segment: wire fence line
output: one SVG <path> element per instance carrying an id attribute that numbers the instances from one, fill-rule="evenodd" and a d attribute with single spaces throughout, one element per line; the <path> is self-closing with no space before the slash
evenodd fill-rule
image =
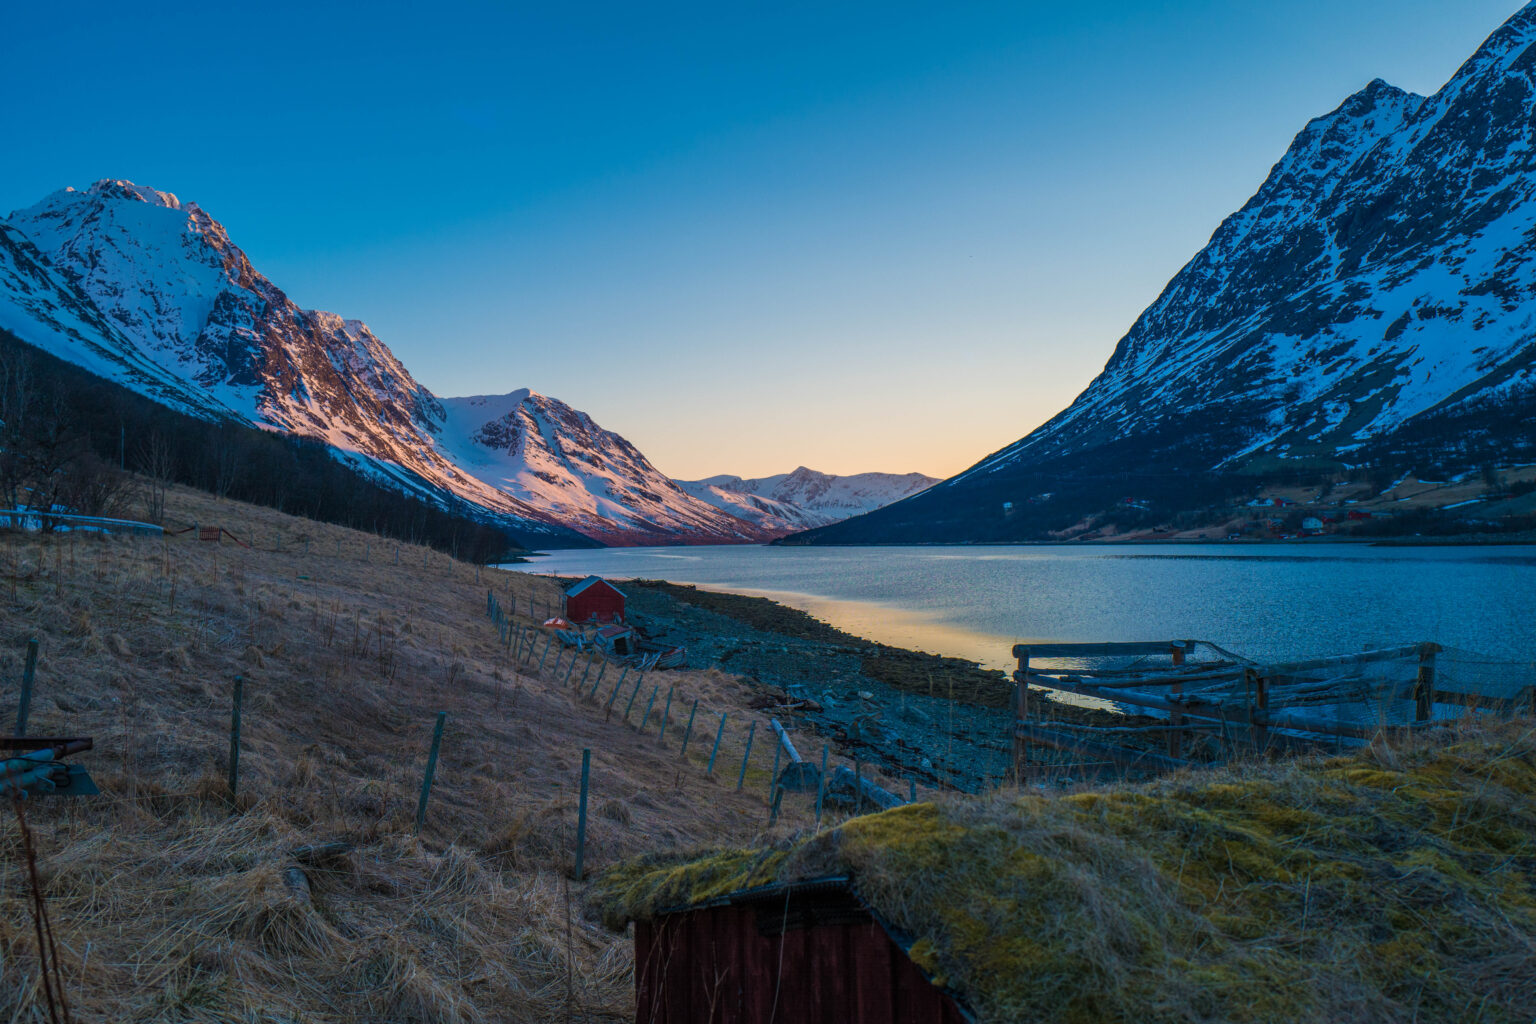
<path id="1" fill-rule="evenodd" d="M 877 785 L 874 771 L 859 758 L 832 757 L 830 743 L 822 743 L 822 769 L 802 758 L 783 726 L 774 718 L 755 717 L 711 706 L 703 695 L 688 692 L 663 673 L 659 681 L 653 671 L 621 659 L 609 659 L 601 649 L 569 642 L 562 630 L 543 628 L 540 622 L 523 626 L 493 590 L 487 590 L 485 615 L 497 629 L 502 651 L 517 673 L 565 687 L 577 700 L 602 713 L 604 720 L 628 727 L 665 749 L 676 749 L 678 760 L 740 791 L 761 786 L 771 824 L 781 815 L 785 793 L 803 793 L 818 822 L 826 809 L 876 810 L 917 799 L 915 779 L 907 778 L 904 799 Z M 772 755 L 774 765 L 765 772 L 762 764 Z"/>

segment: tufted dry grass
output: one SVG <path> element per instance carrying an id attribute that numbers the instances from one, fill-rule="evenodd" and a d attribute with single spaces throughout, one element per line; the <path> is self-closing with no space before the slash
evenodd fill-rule
<path id="1" fill-rule="evenodd" d="M 0 714 L 8 731 L 27 637 L 42 645 L 29 733 L 93 736 L 96 749 L 78 757 L 105 791 L 97 797 L 32 801 L 29 812 L 69 996 L 77 1021 L 432 1022 L 623 1020 L 632 1012 L 630 944 L 581 914 L 581 884 L 569 881 L 582 747 L 594 751 L 587 862 L 592 871 L 645 851 L 767 839 L 764 785 L 773 752 L 760 725 L 745 793 L 736 793 L 749 690 L 721 672 L 654 673 L 654 682 L 678 687 L 666 745 L 603 714 L 612 674 L 595 700 L 562 686 L 554 667 L 517 666 L 484 613 L 488 587 L 529 626 L 529 602 L 559 601 L 553 582 L 474 568 L 439 553 L 178 488 L 167 501 L 169 526 L 220 525 L 253 547 L 196 542 L 194 532 L 166 539 L 0 533 Z M 18 861 L 16 822 L 6 809 L 0 829 L 0 1021 L 39 1021 L 37 959 Z M 245 697 L 239 800 L 231 807 L 225 781 L 232 680 L 243 676 Z M 425 827 L 418 837 L 413 818 L 436 711 L 450 716 Z M 686 762 L 679 759 L 680 713 L 697 696 L 705 709 Z M 732 713 L 715 781 L 702 772 L 720 710 Z M 338 840 L 351 852 L 312 864 L 294 851 Z M 795 804 L 778 830 L 792 829 L 807 811 Z"/>

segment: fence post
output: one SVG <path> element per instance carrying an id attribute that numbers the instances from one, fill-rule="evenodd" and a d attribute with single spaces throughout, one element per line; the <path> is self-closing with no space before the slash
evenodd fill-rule
<path id="1" fill-rule="evenodd" d="M 748 766 L 755 728 L 756 723 L 754 719 L 749 726 L 749 731 L 745 746 L 745 750 L 736 789 L 737 793 L 741 791 L 743 787 L 745 774 Z"/>
<path id="2" fill-rule="evenodd" d="M 669 687 L 669 692 L 666 699 L 658 736 L 658 745 L 664 746 L 666 730 L 669 722 L 670 708 L 675 691 L 675 684 Z"/>
<path id="3" fill-rule="evenodd" d="M 418 834 L 424 823 L 429 796 L 437 762 L 447 713 L 441 710 L 437 715 L 433 736 L 425 771 L 415 821 L 415 830 Z"/>
<path id="4" fill-rule="evenodd" d="M 1419 664 L 1414 692 L 1415 700 L 1415 720 L 1421 722 L 1430 721 L 1433 716 L 1433 708 L 1435 693 L 1435 656 L 1439 648 L 1436 644 L 1426 643 L 1420 647 Z"/>
<path id="5" fill-rule="evenodd" d="M 243 677 L 237 675 L 234 680 L 228 764 L 228 786 L 231 803 L 235 801 L 238 789 L 239 759 L 241 735 L 241 719 L 243 700 Z"/>
<path id="6" fill-rule="evenodd" d="M 592 666 L 592 661 L 590 656 L 584 666 L 583 674 L 580 678 L 576 686 L 577 691 L 584 688 Z"/>
<path id="7" fill-rule="evenodd" d="M 680 758 L 686 759 L 686 751 L 689 744 L 696 714 L 698 708 L 699 700 L 695 699 L 692 706 L 681 747 L 680 754 Z"/>
<path id="8" fill-rule="evenodd" d="M 15 733 L 18 737 L 25 736 L 30 712 L 30 705 L 38 656 L 39 643 L 36 638 L 30 638 L 27 642 L 26 654 L 21 686 Z"/>
<path id="9" fill-rule="evenodd" d="M 590 748 L 584 748 L 583 752 L 578 817 L 574 875 L 576 881 L 582 881 L 583 877 L 585 834 L 586 829 L 590 763 L 591 753 Z"/>
<path id="10" fill-rule="evenodd" d="M 546 636 L 546 645 L 540 657 L 540 661 L 535 675 L 542 676 L 544 665 L 553 642 Z"/>
<path id="11" fill-rule="evenodd" d="M 596 694 L 600 687 L 603 678 L 606 672 L 608 661 L 604 659 L 599 669 L 599 672 L 588 695 L 589 700 L 595 699 Z"/>
<path id="12" fill-rule="evenodd" d="M 815 810 L 817 827 L 819 828 L 821 822 L 825 790 L 826 774 L 829 752 L 829 745 L 824 744 L 821 771 L 818 783 L 816 806 Z"/>
<path id="13" fill-rule="evenodd" d="M 605 721 L 611 717 L 611 710 L 619 692 L 621 691 L 629 666 L 625 666 L 609 698 L 605 707 Z"/>
<path id="14" fill-rule="evenodd" d="M 769 825 L 775 824 L 779 815 L 780 807 L 784 790 L 783 786 L 774 785 L 771 802 Z"/>
<path id="15" fill-rule="evenodd" d="M 561 685 L 564 687 L 569 686 L 569 680 L 574 671 L 574 667 L 579 656 L 579 652 L 573 652 L 573 658 L 567 669 Z M 558 668 L 558 659 L 557 661 L 557 670 Z"/>
<path id="16" fill-rule="evenodd" d="M 623 721 L 627 722 L 638 694 L 643 682 L 644 673 L 637 674 L 637 680 L 629 698 L 626 707 L 623 717 Z"/>
<path id="17" fill-rule="evenodd" d="M 772 800 L 775 790 L 778 784 L 779 772 L 779 766 L 783 751 L 781 746 L 776 744 L 775 749 L 774 762 L 770 778 L 770 800 Z"/>
<path id="18" fill-rule="evenodd" d="M 915 803 L 917 799 L 917 786 L 915 776 L 909 775 L 909 803 Z"/>
<path id="19" fill-rule="evenodd" d="M 1021 785 L 1025 779 L 1026 768 L 1030 753 L 1028 739 L 1020 730 L 1027 722 L 1029 706 L 1028 674 L 1030 657 L 1029 648 L 1024 645 L 1016 645 L 1012 652 L 1018 660 L 1013 697 L 1015 718 L 1012 742 L 1012 754 L 1016 786 Z"/>
<path id="20" fill-rule="evenodd" d="M 728 713 L 722 712 L 717 734 L 708 763 L 706 774 L 709 777 L 713 778 L 713 770 L 720 747 Z"/>
<path id="21" fill-rule="evenodd" d="M 656 684 L 650 697 L 639 727 L 637 731 L 643 734 L 644 729 L 648 721 L 649 715 L 654 705 L 655 699 L 659 690 L 659 684 Z"/>
<path id="22" fill-rule="evenodd" d="M 1166 744 L 1168 756 L 1174 758 L 1182 758 L 1182 728 L 1184 724 L 1184 717 L 1180 712 L 1174 711 L 1169 714 L 1169 730 Z M 1186 652 L 1185 642 L 1175 641 L 1171 648 L 1172 662 L 1175 667 L 1181 667 L 1185 664 Z M 1177 705 L 1183 693 L 1183 681 L 1176 681 L 1170 688 L 1169 700 Z"/>

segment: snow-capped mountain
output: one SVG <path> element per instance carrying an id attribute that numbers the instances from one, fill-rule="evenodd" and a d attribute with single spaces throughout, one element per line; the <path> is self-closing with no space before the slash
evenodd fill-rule
<path id="1" fill-rule="evenodd" d="M 1052 489 L 1051 476 L 1261 473 L 1291 465 L 1340 465 L 1427 458 L 1462 464 L 1527 459 L 1536 447 L 1536 119 L 1536 2 L 1516 13 L 1433 97 L 1416 96 L 1377 80 L 1304 128 L 1252 199 L 1224 222 L 1119 342 L 1103 371 L 1068 408 L 1026 437 L 900 508 L 913 532 L 941 506 L 949 519 L 967 491 L 986 504 L 1008 495 L 1005 480 L 1029 477 L 1019 496 Z M 872 524 L 895 522 L 895 509 L 869 517 Z M 826 539 L 847 539 L 863 526 L 852 524 Z"/>
<path id="2" fill-rule="evenodd" d="M 446 457 L 468 474 L 583 534 L 611 544 L 661 543 L 677 537 L 726 543 L 762 540 L 788 532 L 737 518 L 695 498 L 662 474 L 626 439 L 597 425 L 589 416 L 557 400 L 523 389 L 506 395 L 443 399 L 445 421 L 435 435 Z"/>
<path id="3" fill-rule="evenodd" d="M 790 473 L 752 479 L 722 475 L 695 481 L 679 481 L 680 486 L 696 497 L 736 516 L 781 533 L 823 526 L 877 509 L 927 489 L 939 481 L 918 473 L 902 474 L 868 473 L 840 476 L 821 473 L 802 466 Z"/>
<path id="4" fill-rule="evenodd" d="M 0 326 L 32 345 L 205 420 L 228 418 L 327 442 L 338 456 L 393 486 L 431 498 L 452 495 L 556 544 L 568 528 L 607 543 L 727 542 L 761 540 L 777 534 L 692 497 L 657 471 L 632 445 L 565 404 L 524 390 L 497 398 L 440 399 L 420 384 L 363 322 L 298 307 L 253 268 L 222 227 L 195 204 L 124 181 L 101 181 L 83 191 L 63 190 L 0 222 Z"/>
<path id="5" fill-rule="evenodd" d="M 1343 457 L 1419 416 L 1454 405 L 1472 405 L 1536 387 L 1536 50 L 1536 3 L 1513 16 L 1433 97 L 1416 96 L 1377 80 L 1302 131 L 1255 196 L 1228 220 L 1122 339 L 1102 373 L 1069 408 L 1020 442 L 978 465 L 972 473 L 1090 448 L 1132 432 L 1149 433 L 1182 421 L 1239 426 L 1235 432 L 1175 431 L 1168 442 L 1204 450 L 1212 466 L 1235 467 L 1259 455 Z"/>

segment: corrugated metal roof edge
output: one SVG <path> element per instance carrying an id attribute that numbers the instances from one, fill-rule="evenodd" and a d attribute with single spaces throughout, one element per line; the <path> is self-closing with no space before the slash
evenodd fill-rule
<path id="1" fill-rule="evenodd" d="M 627 596 L 610 582 L 598 575 L 590 575 L 564 591 L 565 597 L 574 596 L 582 592 L 595 582 L 603 583 L 627 600 Z"/>
<path id="2" fill-rule="evenodd" d="M 655 918 L 713 908 L 751 904 L 821 892 L 842 891 L 854 896 L 886 934 L 908 956 L 915 940 L 911 935 L 895 927 L 864 898 L 850 875 L 834 875 L 794 882 L 776 882 L 728 893 L 700 903 L 686 904 L 660 909 L 654 914 Z M 950 987 L 935 983 L 933 975 L 914 962 L 923 977 L 951 998 L 962 1017 L 970 1023 L 978 1019 L 966 1004 L 963 995 Z"/>

